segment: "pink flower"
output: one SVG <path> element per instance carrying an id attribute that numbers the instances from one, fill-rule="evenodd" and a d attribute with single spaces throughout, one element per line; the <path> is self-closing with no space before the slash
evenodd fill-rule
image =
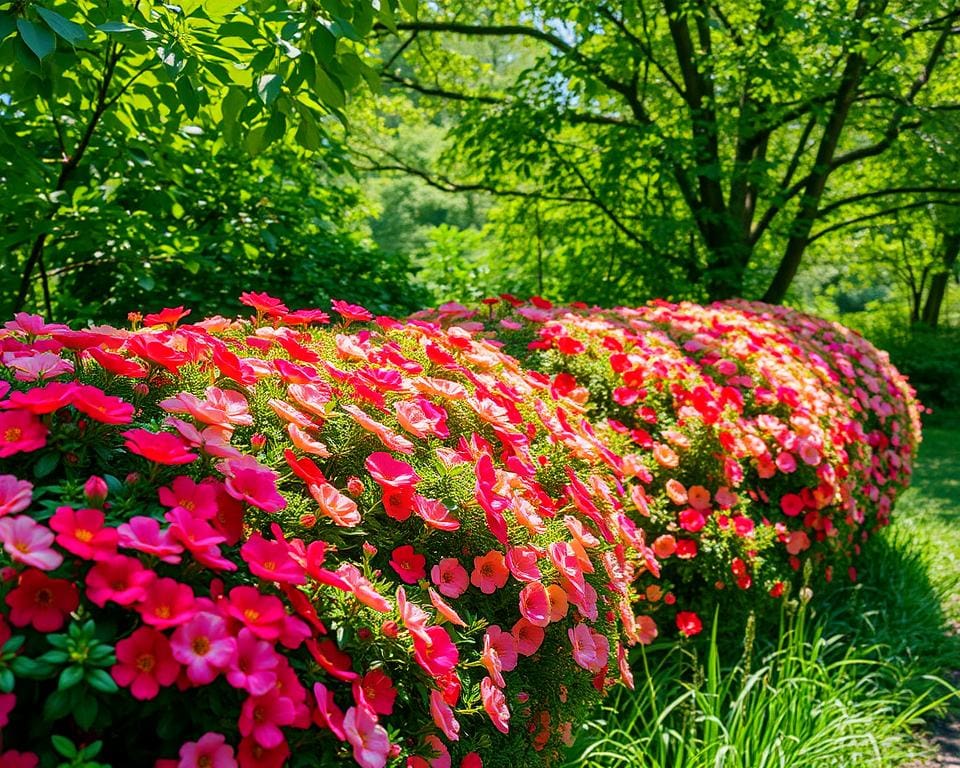
<path id="1" fill-rule="evenodd" d="M 321 512 L 342 527 L 354 527 L 360 523 L 360 515 L 356 503 L 334 486 L 326 481 L 320 484 L 308 483 L 308 489 L 320 508 Z"/>
<path id="2" fill-rule="evenodd" d="M 333 692 L 328 689 L 320 682 L 314 684 L 313 692 L 318 706 L 313 720 L 320 726 L 329 728 L 334 735 L 343 742 L 347 738 L 343 730 L 344 713 L 335 705 Z"/>
<path id="3" fill-rule="evenodd" d="M 149 593 L 142 598 L 142 603 L 136 607 L 145 623 L 159 629 L 166 629 L 177 626 L 193 618 L 196 613 L 195 600 L 192 588 L 188 585 L 177 582 L 174 578 L 158 578 L 151 586 Z"/>
<path id="4" fill-rule="evenodd" d="M 144 568 L 138 559 L 119 555 L 113 555 L 97 562 L 86 575 L 86 596 L 95 604 L 102 608 L 109 601 L 122 605 L 131 605 L 146 598 L 146 591 L 156 578 L 156 574 L 152 571 Z"/>
<path id="5" fill-rule="evenodd" d="M 179 676 L 180 666 L 174 658 L 167 637 L 160 632 L 149 627 L 140 627 L 129 637 L 118 642 L 116 646 L 117 663 L 111 668 L 111 675 L 118 685 L 129 687 L 134 698 L 141 700 L 149 700 L 156 697 L 160 688 L 172 685 Z"/>
<path id="6" fill-rule="evenodd" d="M 241 735 L 253 738 L 257 744 L 266 749 L 276 748 L 285 741 L 281 727 L 292 724 L 296 717 L 296 709 L 292 700 L 273 690 L 264 695 L 247 697 L 242 706 L 238 726 Z"/>
<path id="7" fill-rule="evenodd" d="M 270 643 L 259 639 L 247 628 L 242 628 L 237 636 L 237 655 L 226 675 L 228 683 L 235 688 L 246 690 L 252 696 L 264 696 L 275 687 L 277 676 L 273 670 L 279 665 L 279 659 Z"/>
<path id="8" fill-rule="evenodd" d="M 363 768 L 383 768 L 386 764 L 390 748 L 390 742 L 386 730 L 377 723 L 375 714 L 365 707 L 350 707 L 345 714 L 343 722 L 343 729 L 347 740 L 353 747 L 353 755 L 356 762 Z"/>
<path id="9" fill-rule="evenodd" d="M 340 314 L 347 326 L 353 321 L 366 322 L 373 319 L 373 315 L 366 309 L 362 306 L 345 302 L 341 300 L 333 299 L 331 305 L 335 312 Z"/>
<path id="10" fill-rule="evenodd" d="M 3 354 L 3 362 L 15 371 L 15 380 L 24 382 L 50 379 L 68 373 L 73 373 L 74 367 L 72 363 L 61 358 L 58 354 L 51 352 L 41 352 L 20 356 L 14 356 L 10 354 Z"/>
<path id="11" fill-rule="evenodd" d="M 494 684 L 490 677 L 484 677 L 481 683 L 481 694 L 484 708 L 496 729 L 505 734 L 509 732 L 509 725 L 510 713 L 503 691 Z"/>
<path id="12" fill-rule="evenodd" d="M 509 548 L 506 555 L 506 562 L 510 571 L 517 580 L 529 582 L 540 579 L 542 575 L 537 564 L 538 554 L 532 546 L 522 545 Z"/>
<path id="13" fill-rule="evenodd" d="M 546 627 L 550 622 L 550 600 L 546 589 L 540 581 L 531 581 L 521 591 L 519 597 L 519 607 L 521 615 L 532 624 L 539 627 Z"/>
<path id="14" fill-rule="evenodd" d="M 226 739 L 222 734 L 214 732 L 207 732 L 196 742 L 187 742 L 182 745 L 179 751 L 180 760 L 176 768 L 238 768 L 238 764 L 234 756 L 234 749 L 226 743 Z"/>
<path id="15" fill-rule="evenodd" d="M 18 408 L 36 415 L 41 415 L 54 412 L 70 404 L 78 385 L 74 382 L 50 382 L 40 387 L 34 387 L 26 391 L 15 391 L 11 393 L 9 399 L 0 405 L 4 409 Z"/>
<path id="16" fill-rule="evenodd" d="M 105 502 L 109 492 L 109 487 L 104 479 L 92 474 L 84 484 L 83 490 L 85 499 L 91 507 L 101 509 Z"/>
<path id="17" fill-rule="evenodd" d="M 403 545 L 394 549 L 389 563 L 404 583 L 413 584 L 426 577 L 425 564 L 427 559 L 422 555 L 416 553 L 411 545 Z"/>
<path id="18" fill-rule="evenodd" d="M 117 529 L 119 547 L 138 551 L 158 557 L 163 562 L 176 564 L 181 561 L 180 553 L 184 550 L 183 546 L 177 542 L 169 528 L 161 529 L 160 522 L 154 518 L 143 516 L 134 516 L 126 523 L 121 524 Z"/>
<path id="19" fill-rule="evenodd" d="M 394 703 L 397 696 L 397 691 L 391 679 L 378 667 L 368 672 L 360 679 L 353 682 L 353 690 L 356 703 L 360 706 L 367 705 L 374 713 L 388 716 L 393 713 Z"/>
<path id="20" fill-rule="evenodd" d="M 229 635 L 227 624 L 222 618 L 211 613 L 203 612 L 197 614 L 176 629 L 171 639 L 171 646 L 174 658 L 186 667 L 186 673 L 189 680 L 196 685 L 202 685 L 212 682 L 220 672 L 231 666 L 236 658 L 237 648 L 237 639 Z"/>
<path id="21" fill-rule="evenodd" d="M 0 475 L 0 516 L 12 514 L 22 511 L 28 507 L 32 499 L 33 486 L 29 481 L 21 480 L 12 475 Z"/>
<path id="22" fill-rule="evenodd" d="M 68 326 L 62 324 L 50 323 L 46 323 L 42 316 L 23 312 L 18 312 L 14 314 L 14 320 L 8 321 L 4 324 L 4 328 L 15 333 L 21 333 L 31 337 L 46 335 L 60 331 L 65 331 L 70 330 Z"/>
<path id="23" fill-rule="evenodd" d="M 460 725 L 454 715 L 452 708 L 444 701 L 442 693 L 437 690 L 431 690 L 430 695 L 430 710 L 433 721 L 449 740 L 454 741 L 459 740 Z"/>
<path id="24" fill-rule="evenodd" d="M 798 494 L 787 493 L 781 498 L 780 503 L 781 509 L 786 516 L 796 517 L 804 510 L 805 506 L 802 498 Z"/>
<path id="25" fill-rule="evenodd" d="M 66 506 L 58 508 L 48 523 L 50 528 L 58 533 L 56 541 L 59 546 L 83 559 L 92 560 L 102 560 L 116 553 L 118 534 L 116 528 L 104 527 L 105 516 L 102 511 L 95 509 L 75 509 Z"/>
<path id="26" fill-rule="evenodd" d="M 429 768 L 451 768 L 452 764 L 450 755 L 448 749 L 439 738 L 434 734 L 429 734 L 424 739 L 425 746 L 433 756 L 429 760 L 428 764 Z"/>
<path id="27" fill-rule="evenodd" d="M 483 556 L 474 558 L 474 569 L 470 577 L 471 583 L 485 594 L 492 594 L 498 589 L 505 585 L 510 573 L 506 566 L 504 556 L 500 551 L 492 550 Z"/>
<path id="28" fill-rule="evenodd" d="M 459 529 L 460 523 L 452 514 L 445 504 L 438 500 L 429 499 L 416 493 L 413 499 L 413 509 L 429 528 L 446 531 L 453 531 Z"/>
<path id="29" fill-rule="evenodd" d="M 469 578 L 466 571 L 456 557 L 448 557 L 440 560 L 431 570 L 431 579 L 437 587 L 439 592 L 445 596 L 454 599 L 460 597 L 466 590 L 469 585 Z"/>
<path id="30" fill-rule="evenodd" d="M 0 540 L 13 561 L 22 563 L 46 571 L 56 569 L 62 562 L 64 557 L 52 548 L 54 534 L 46 527 L 38 523 L 28 516 L 0 517 Z"/>
<path id="31" fill-rule="evenodd" d="M 240 302 L 245 305 L 254 308 L 260 314 L 266 314 L 272 316 L 279 316 L 287 314 L 289 310 L 282 302 L 282 301 L 263 292 L 243 292 L 240 296 Z"/>
<path id="32" fill-rule="evenodd" d="M 197 456 L 189 451 L 181 438 L 169 432 L 154 433 L 147 430 L 137 428 L 121 433 L 125 439 L 125 445 L 129 451 L 157 464 L 170 465 L 177 465 L 189 463 L 196 460 Z"/>
<path id="33" fill-rule="evenodd" d="M 269 581 L 296 584 L 306 583 L 305 567 L 292 558 L 287 544 L 282 541 L 270 541 L 264 538 L 259 532 L 255 532 L 241 547 L 240 552 L 242 558 L 248 563 L 251 573 Z"/>
<path id="34" fill-rule="evenodd" d="M 418 438 L 426 438 L 432 435 L 442 439 L 449 437 L 449 431 L 446 425 L 447 413 L 442 409 L 421 396 L 413 400 L 401 400 L 396 402 L 394 406 L 398 422 L 406 430 Z"/>
<path id="35" fill-rule="evenodd" d="M 601 671 L 607 662 L 609 651 L 609 640 L 604 636 L 590 629 L 586 624 L 578 623 L 575 627 L 568 630 L 568 635 L 572 646 L 574 661 L 580 666 L 595 674 Z"/>
<path id="36" fill-rule="evenodd" d="M 428 627 L 425 631 L 431 641 L 429 646 L 420 635 L 415 635 L 413 639 L 415 661 L 429 674 L 438 677 L 453 670 L 459 660 L 459 652 L 456 646 L 451 640 L 447 632 L 441 627 Z"/>
<path id="37" fill-rule="evenodd" d="M 39 632 L 47 633 L 58 631 L 64 624 L 67 616 L 79 606 L 79 594 L 76 586 L 71 582 L 64 579 L 54 579 L 39 571 L 29 568 L 20 575 L 16 587 L 7 594 L 6 601 L 11 610 L 9 615 L 11 623 L 18 627 L 31 626 Z"/>
<path id="38" fill-rule="evenodd" d="M 212 482 L 197 483 L 189 477 L 181 475 L 175 478 L 170 487 L 161 487 L 158 491 L 159 500 L 162 505 L 172 508 L 181 507 L 195 517 L 209 520 L 217 515 L 217 485 Z"/>
<path id="39" fill-rule="evenodd" d="M 38 418 L 29 413 L 19 410 L 0 412 L 0 458 L 5 458 L 20 452 L 31 452 L 43 447 L 46 443 L 48 430 Z"/>
<path id="40" fill-rule="evenodd" d="M 227 492 L 234 498 L 244 501 L 268 513 L 276 512 L 286 507 L 286 500 L 277 492 L 276 483 L 277 477 L 276 473 L 254 462 L 247 462 L 240 460 L 227 460 L 222 467 L 227 478 L 225 482 Z"/>
<path id="41" fill-rule="evenodd" d="M 227 614 L 240 622 L 261 640 L 275 641 L 280 637 L 283 625 L 287 615 L 282 601 L 275 596 L 262 594 L 255 586 L 237 586 L 230 590 L 229 599 L 224 606 Z"/>

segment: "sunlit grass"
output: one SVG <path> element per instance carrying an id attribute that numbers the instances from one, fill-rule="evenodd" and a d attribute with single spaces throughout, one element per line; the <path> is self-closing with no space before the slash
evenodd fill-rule
<path id="1" fill-rule="evenodd" d="M 960 638 L 950 631 L 960 612 L 960 414 L 945 414 L 929 421 L 912 487 L 897 504 L 894 524 L 868 543 L 858 566 L 860 577 L 857 584 L 837 584 L 805 605 L 794 599 L 794 611 L 785 611 L 778 622 L 755 631 L 750 620 L 739 646 L 714 634 L 698 643 L 638 649 L 633 660 L 638 690 L 618 692 L 583 730 L 569 755 L 569 766 L 670 768 L 892 768 L 924 755 L 928 748 L 917 736 L 924 722 L 960 704 L 960 696 L 945 674 L 960 667 Z"/>

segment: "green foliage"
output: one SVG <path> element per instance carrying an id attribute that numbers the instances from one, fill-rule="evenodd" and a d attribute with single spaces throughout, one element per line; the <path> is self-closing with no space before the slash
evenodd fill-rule
<path id="1" fill-rule="evenodd" d="M 0 14 L 0 76 L 6 84 L 0 110 L 0 177 L 6 190 L 0 209 L 0 241 L 11 269 L 3 269 L 0 286 L 15 310 L 31 304 L 83 317 L 91 315 L 90 301 L 159 303 L 180 298 L 206 308 L 229 311 L 222 298 L 238 293 L 233 281 L 245 269 L 253 276 L 268 275 L 263 286 L 293 286 L 279 293 L 291 297 L 348 293 L 379 308 L 411 306 L 413 297 L 402 295 L 407 267 L 401 258 L 386 259 L 369 245 L 356 212 L 362 203 L 342 175 L 346 167 L 335 135 L 342 125 L 347 94 L 363 85 L 378 85 L 362 42 L 376 23 L 392 29 L 396 2 L 322 0 L 303 6 L 269 0 L 128 4 L 113 2 L 14 3 Z M 198 291 L 190 289 L 191 278 L 225 272 Z"/>

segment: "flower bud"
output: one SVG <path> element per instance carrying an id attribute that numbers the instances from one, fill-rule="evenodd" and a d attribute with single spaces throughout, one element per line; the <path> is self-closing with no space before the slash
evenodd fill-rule
<path id="1" fill-rule="evenodd" d="M 86 500 L 89 505 L 94 508 L 102 508 L 109 491 L 106 481 L 102 478 L 98 476 L 91 476 L 84 485 L 83 492 Z"/>

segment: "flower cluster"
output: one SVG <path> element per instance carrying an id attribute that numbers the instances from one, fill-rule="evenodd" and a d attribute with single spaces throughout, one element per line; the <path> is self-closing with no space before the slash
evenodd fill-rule
<path id="1" fill-rule="evenodd" d="M 583 415 L 581 393 L 520 365 L 490 341 L 432 323 L 374 318 L 362 307 L 334 301 L 338 326 L 322 310 L 290 310 L 273 297 L 252 293 L 241 298 L 256 313 L 246 319 L 209 318 L 190 324 L 182 307 L 133 318 L 134 330 L 103 327 L 75 330 L 20 313 L 0 330 L 0 669 L 1 764 L 32 766 L 81 753 L 116 765 L 201 766 L 359 765 L 365 768 L 524 765 L 551 763 L 581 717 L 610 685 L 631 681 L 626 645 L 652 640 L 657 627 L 637 606 L 657 591 L 658 558 L 630 508 L 638 497 L 625 483 L 624 462 Z"/>
<path id="2" fill-rule="evenodd" d="M 838 568 L 856 579 L 854 558 L 868 535 L 888 522 L 896 494 L 907 485 L 920 433 L 919 408 L 911 388 L 880 351 L 849 329 L 786 308 L 739 301 L 707 306 L 654 302 L 643 308 L 591 309 L 584 306 L 556 307 L 539 298 L 528 304 L 506 295 L 478 312 L 453 304 L 420 315 L 500 341 L 526 365 L 551 377 L 551 389 L 577 402 L 615 458 L 631 517 L 643 528 L 661 566 L 661 582 L 647 586 L 648 613 L 658 618 L 671 614 L 681 635 L 697 634 L 703 625 L 694 610 L 710 609 L 724 589 L 724 604 L 756 607 L 758 590 L 776 599 L 802 579 L 832 579 Z"/>

